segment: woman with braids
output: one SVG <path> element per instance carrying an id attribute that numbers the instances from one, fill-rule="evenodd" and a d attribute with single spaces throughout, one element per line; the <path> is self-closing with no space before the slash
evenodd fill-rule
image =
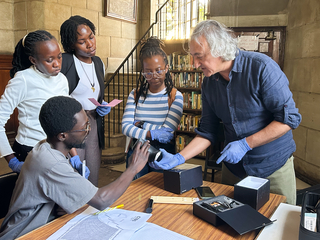
<path id="1" fill-rule="evenodd" d="M 103 105 L 107 105 L 107 102 L 103 101 L 104 93 L 104 80 L 105 68 L 103 63 L 99 57 L 95 56 L 96 52 L 95 25 L 89 20 L 80 16 L 72 16 L 62 24 L 60 30 L 61 42 L 65 52 L 63 55 L 63 62 L 61 72 L 66 75 L 69 85 L 69 94 L 74 98 L 80 102 L 87 114 L 91 125 L 91 130 L 86 141 L 85 149 L 76 149 L 81 161 L 86 160 L 91 173 L 88 180 L 98 187 L 98 178 L 101 159 L 101 150 L 104 145 L 103 117 L 110 112 L 111 107 L 101 106 L 97 107 L 88 98 L 93 98 Z"/>
<path id="2" fill-rule="evenodd" d="M 47 31 L 38 30 L 25 35 L 16 45 L 12 63 L 13 67 L 10 72 L 11 79 L 6 87 L 5 91 L 0 100 L 0 155 L 5 158 L 8 163 L 10 168 L 15 172 L 19 172 L 28 153 L 38 142 L 46 138 L 46 136 L 39 122 L 39 112 L 41 107 L 46 100 L 54 96 L 61 95 L 68 96 L 68 85 L 66 77 L 60 73 L 62 58 L 62 54 L 58 43 L 54 37 Z M 12 149 L 6 135 L 4 126 L 16 107 L 18 110 L 18 115 L 19 125 L 17 134 Z"/>
<path id="3" fill-rule="evenodd" d="M 173 137 L 181 118 L 183 110 L 183 99 L 182 94 L 173 87 L 172 79 L 170 74 L 167 56 L 161 47 L 163 43 L 155 37 L 149 37 L 142 45 L 139 57 L 142 68 L 140 76 L 137 82 L 137 87 L 129 94 L 122 120 L 122 131 L 124 135 L 136 139 L 145 139 L 150 140 L 150 144 L 158 149 L 162 148 L 171 153 L 175 153 L 174 145 L 171 141 Z M 136 179 L 153 170 L 148 164 L 134 177 Z M 128 158 L 132 152 L 131 147 L 127 154 L 127 166 L 128 164 Z"/>

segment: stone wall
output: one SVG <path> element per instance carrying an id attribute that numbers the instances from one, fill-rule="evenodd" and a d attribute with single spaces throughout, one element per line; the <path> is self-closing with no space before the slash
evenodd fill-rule
<path id="1" fill-rule="evenodd" d="M 299 177 L 311 184 L 320 184 L 320 157 L 319 153 L 320 145 L 320 81 L 320 46 L 319 42 L 320 36 L 320 2 L 317 0 L 292 0 L 288 13 L 288 19 L 284 70 L 289 79 L 292 92 L 296 103 L 302 116 L 302 121 L 299 127 L 293 131 L 295 140 L 297 145 L 297 149 L 294 155 L 296 172 Z"/>
<path id="2" fill-rule="evenodd" d="M 145 20 L 138 18 L 137 24 L 109 17 L 104 17 L 104 1 L 102 0 L 9 0 L 1 0 L 0 5 L 0 54 L 13 54 L 16 43 L 28 32 L 39 29 L 43 29 L 50 32 L 60 41 L 59 30 L 62 23 L 72 15 L 80 15 L 87 18 L 93 22 L 96 27 L 97 51 L 97 56 L 101 57 L 107 67 L 107 72 L 112 72 L 122 61 L 127 55 L 140 37 L 139 26 L 142 23 L 147 24 Z M 141 8 L 141 4 L 138 3 L 138 16 L 140 15 L 139 10 L 148 12 L 147 8 Z"/>
<path id="3" fill-rule="evenodd" d="M 14 0 L 2 0 L 0 3 L 0 54 L 12 54 L 14 50 L 14 41 L 13 43 L 14 37 L 14 23 L 13 19 L 14 11 Z"/>

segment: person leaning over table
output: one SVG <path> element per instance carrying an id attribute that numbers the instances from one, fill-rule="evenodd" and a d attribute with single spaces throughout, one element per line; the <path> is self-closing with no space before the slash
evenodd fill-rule
<path id="1" fill-rule="evenodd" d="M 13 172 L 19 173 L 27 155 L 37 143 L 45 138 L 45 134 L 41 126 L 38 118 L 40 109 L 43 103 L 51 97 L 60 95 L 67 96 L 69 88 L 66 77 L 61 72 L 62 55 L 60 47 L 55 37 L 48 32 L 43 30 L 36 30 L 25 35 L 17 44 L 13 55 L 12 66 L 10 73 L 11 79 L 8 83 L 4 92 L 0 100 L 0 156 L 5 158 Z M 18 110 L 19 127 L 12 148 L 9 143 L 4 127 L 16 107 Z M 74 159 L 70 159 L 72 165 L 81 173 L 82 171 L 82 163 Z M 87 167 L 86 178 L 91 173 Z"/>
<path id="2" fill-rule="evenodd" d="M 140 143 L 133 153 L 131 159 L 131 164 L 120 177 L 113 182 L 99 189 L 73 169 L 69 161 L 68 154 L 71 148 L 76 147 L 80 148 L 84 146 L 87 137 L 91 129 L 89 120 L 80 103 L 76 100 L 70 97 L 64 96 L 59 96 L 51 98 L 45 102 L 40 111 L 39 119 L 42 127 L 48 138 L 39 142 L 28 155 L 23 165 L 14 189 L 10 204 L 9 210 L 4 220 L 0 229 L 0 239 L 14 239 L 31 231 L 47 223 L 55 217 L 55 205 L 59 206 L 69 214 L 75 211 L 81 207 L 86 203 L 100 210 L 102 210 L 109 206 L 121 196 L 130 184 L 133 178 L 146 164 L 148 157 L 149 142 L 145 142 L 142 148 Z"/>
<path id="3" fill-rule="evenodd" d="M 222 177 L 222 183 L 233 185 L 240 180 L 249 175 L 270 179 L 270 192 L 287 196 L 287 203 L 296 204 L 296 188 L 295 175 L 292 155 L 296 148 L 291 129 L 297 128 L 301 121 L 301 116 L 298 112 L 289 87 L 288 79 L 279 67 L 277 63 L 267 56 L 263 54 L 255 52 L 242 51 L 237 48 L 237 38 L 233 36 L 233 32 L 215 20 L 207 20 L 197 24 L 189 41 L 190 52 L 194 59 L 195 67 L 200 67 L 205 76 L 202 86 L 202 115 L 199 127 L 196 130 L 197 136 L 179 153 L 172 155 L 163 150 L 164 158 L 159 162 L 150 163 L 151 166 L 157 169 L 169 169 L 184 162 L 206 149 L 211 144 L 215 144 L 220 120 L 224 123 L 225 147 L 216 163 L 223 162 Z"/>

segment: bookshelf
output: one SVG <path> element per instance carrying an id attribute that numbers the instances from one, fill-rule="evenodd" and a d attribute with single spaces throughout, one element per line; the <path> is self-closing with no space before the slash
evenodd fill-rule
<path id="1" fill-rule="evenodd" d="M 192 56 L 189 54 L 185 54 L 177 52 L 174 52 L 168 55 L 168 60 L 170 68 L 170 71 L 174 86 L 182 93 L 183 97 L 183 114 L 179 125 L 175 133 L 175 142 L 176 152 L 180 152 L 196 135 L 194 129 L 198 126 L 201 116 L 201 109 L 202 105 L 201 98 L 201 86 L 204 76 L 201 70 L 194 68 Z M 206 156 L 206 151 L 204 151 L 196 157 L 205 158 Z"/>

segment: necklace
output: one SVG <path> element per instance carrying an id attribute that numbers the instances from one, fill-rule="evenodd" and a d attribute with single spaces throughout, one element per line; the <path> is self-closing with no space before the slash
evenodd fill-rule
<path id="1" fill-rule="evenodd" d="M 83 66 L 81 61 L 79 61 L 84 72 L 91 86 L 92 91 L 95 92 L 95 87 L 94 89 L 95 84 L 94 79 L 94 70 L 93 63 L 91 63 L 92 69 L 92 81 L 93 81 L 92 83 L 86 72 Z"/>

